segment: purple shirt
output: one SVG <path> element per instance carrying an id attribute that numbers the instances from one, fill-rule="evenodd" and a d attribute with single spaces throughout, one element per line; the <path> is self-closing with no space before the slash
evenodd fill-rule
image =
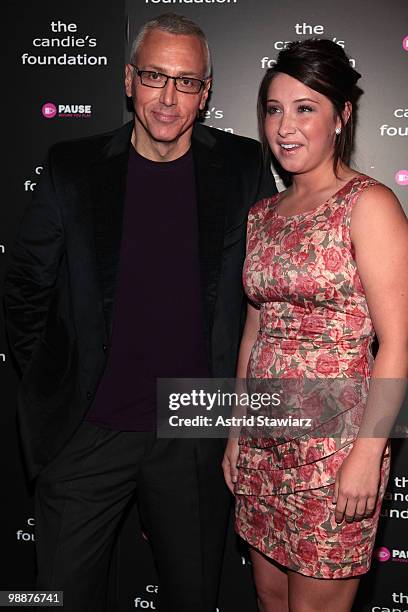
<path id="1" fill-rule="evenodd" d="M 191 149 L 184 155 L 172 162 L 155 162 L 142 157 L 131 147 L 129 159 L 119 271 L 119 282 L 111 343 L 107 365 L 86 420 L 112 429 L 126 431 L 151 431 L 155 429 L 156 381 L 157 377 L 209 377 L 209 370 L 202 329 L 200 273 L 199 268 L 197 207 L 193 157 Z"/>

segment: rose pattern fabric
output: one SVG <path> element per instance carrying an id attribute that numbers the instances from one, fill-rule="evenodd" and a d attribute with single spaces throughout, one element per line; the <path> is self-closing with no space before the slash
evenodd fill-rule
<path id="1" fill-rule="evenodd" d="M 352 448 L 353 442 L 364 410 L 373 358 L 371 351 L 374 332 L 362 283 L 359 277 L 350 236 L 351 211 L 360 194 L 378 181 L 361 174 L 354 177 L 326 202 L 305 213 L 284 217 L 275 212 L 280 195 L 261 200 L 251 209 L 248 220 L 247 252 L 243 273 L 243 281 L 248 298 L 260 311 L 260 328 L 249 359 L 247 375 L 249 379 L 341 379 L 347 383 L 335 399 L 341 404 L 341 414 L 321 435 L 305 434 L 290 439 L 255 434 L 244 430 L 241 435 L 236 491 L 236 527 L 239 534 L 253 546 L 283 565 L 307 575 L 323 578 L 340 578 L 364 573 L 369 566 L 382 497 L 389 470 L 389 446 L 384 453 L 381 487 L 375 516 L 359 522 L 336 524 L 331 500 L 332 490 L 339 467 Z M 330 437 L 330 426 L 337 432 L 340 420 L 351 427 L 344 427 L 341 434 Z M 316 410 L 316 400 L 304 399 L 302 409 Z"/>
<path id="2" fill-rule="evenodd" d="M 357 522 L 337 524 L 334 519 L 334 508 L 332 501 L 334 485 L 300 491 L 293 493 L 265 496 L 237 495 L 236 522 L 239 534 L 252 546 L 285 567 L 304 575 L 322 579 L 344 578 L 362 575 L 369 570 L 375 539 L 376 530 L 389 471 L 389 454 L 383 461 L 380 489 L 375 511 L 372 517 Z"/>

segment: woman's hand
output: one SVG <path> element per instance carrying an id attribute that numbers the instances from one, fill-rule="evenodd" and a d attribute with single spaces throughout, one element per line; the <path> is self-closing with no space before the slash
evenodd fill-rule
<path id="1" fill-rule="evenodd" d="M 238 473 L 237 468 L 237 463 L 239 452 L 238 438 L 229 438 L 225 451 L 223 460 L 222 465 L 225 481 L 228 487 L 232 494 L 234 494 L 235 483 L 237 482 L 237 477 Z"/>
<path id="2" fill-rule="evenodd" d="M 359 521 L 372 515 L 375 509 L 380 479 L 381 460 L 381 456 L 372 457 L 354 448 L 344 460 L 337 474 L 335 484 L 335 490 L 332 503 L 336 504 L 335 511 L 335 519 L 337 523 L 341 523 L 345 518 L 346 522 Z"/>

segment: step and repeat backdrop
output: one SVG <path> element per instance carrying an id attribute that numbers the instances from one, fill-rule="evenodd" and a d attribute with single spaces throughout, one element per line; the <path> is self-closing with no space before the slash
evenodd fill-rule
<path id="1" fill-rule="evenodd" d="M 257 138 L 255 107 L 258 87 L 265 70 L 273 64 L 280 50 L 290 41 L 313 37 L 328 37 L 345 48 L 353 65 L 363 75 L 360 84 L 364 92 L 359 105 L 354 166 L 390 186 L 408 212 L 408 86 L 408 10 L 405 0 L 373 0 L 367 5 L 350 0 L 337 5 L 321 0 L 287 0 L 282 3 L 266 0 L 121 0 L 114 3 L 103 0 L 71 0 L 68 6 L 45 0 L 40 3 L 7 2 L 8 16 L 4 31 L 8 41 L 3 68 L 3 113 L 7 147 L 3 185 L 4 200 L 0 210 L 0 287 L 19 219 L 38 182 L 47 148 L 54 142 L 109 130 L 128 120 L 123 87 L 123 67 L 135 34 L 144 21 L 166 11 L 175 11 L 196 20 L 208 35 L 214 63 L 214 85 L 204 120 L 208 126 Z M 32 493 L 26 483 L 15 423 L 16 395 L 18 380 L 5 338 L 4 325 L 0 317 L 0 363 L 2 499 L 0 532 L 2 564 L 0 590 L 33 588 L 35 571 L 34 545 L 35 533 Z M 393 468 L 383 506 L 372 570 L 361 582 L 354 612 L 408 612 L 408 440 L 408 423 L 400 423 L 401 439 L 393 441 Z M 125 518 L 112 563 L 109 611 L 122 612 L 133 609 L 158 610 L 157 597 L 159 587 L 148 542 L 144 538 L 138 521 L 137 508 L 133 505 Z M 247 552 L 230 528 L 228 535 L 218 612 L 256 612 L 256 603 Z"/>
<path id="2" fill-rule="evenodd" d="M 19 220 L 25 207 L 30 200 L 41 175 L 43 161 L 49 146 L 58 141 L 90 135 L 99 132 L 108 131 L 121 124 L 123 119 L 123 64 L 125 21 L 125 7 L 121 0 L 110 2 L 106 0 L 90 1 L 72 0 L 68 3 L 56 3 L 50 0 L 38 2 L 22 2 L 11 0 L 4 4 L 3 36 L 6 40 L 2 73 L 2 101 L 4 105 L 2 127 L 4 137 L 2 185 L 4 189 L 0 211 L 0 287 L 2 287 L 8 254 L 11 249 Z M 0 308 L 0 413 L 1 491 L 0 555 L 1 559 L 0 589 L 30 588 L 33 584 L 34 568 L 34 525 L 32 495 L 26 487 L 15 423 L 17 379 L 5 339 L 2 308 Z"/>

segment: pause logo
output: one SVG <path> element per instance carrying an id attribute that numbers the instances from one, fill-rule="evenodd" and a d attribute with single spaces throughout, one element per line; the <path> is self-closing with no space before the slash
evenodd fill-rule
<path id="1" fill-rule="evenodd" d="M 395 180 L 397 184 L 404 186 L 408 185 L 408 170 L 399 170 L 395 175 Z"/>
<path id="2" fill-rule="evenodd" d="M 55 117 L 57 113 L 57 108 L 53 103 L 49 102 L 46 102 L 42 107 L 42 114 L 44 118 L 51 119 Z"/>
<path id="3" fill-rule="evenodd" d="M 390 550 L 388 548 L 384 547 L 379 547 L 374 551 L 374 555 L 377 560 L 381 562 L 384 562 L 389 560 L 391 556 Z"/>

